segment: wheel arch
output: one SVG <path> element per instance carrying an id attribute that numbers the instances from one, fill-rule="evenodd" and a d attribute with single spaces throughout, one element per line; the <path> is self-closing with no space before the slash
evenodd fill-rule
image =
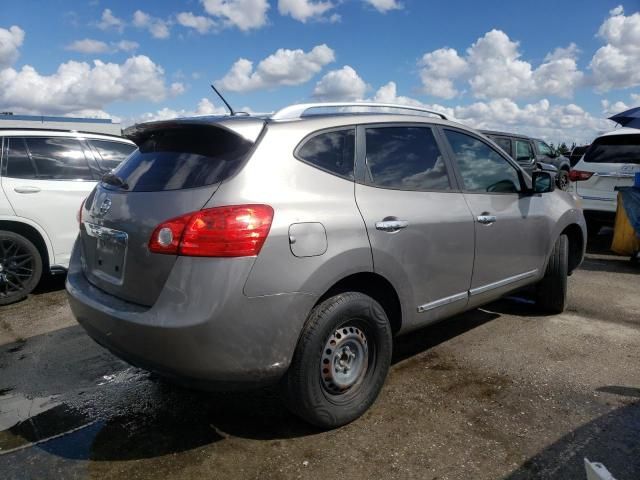
<path id="1" fill-rule="evenodd" d="M 583 232 L 578 224 L 571 224 L 564 228 L 564 230 L 560 233 L 567 235 L 569 244 L 569 253 L 568 251 L 569 258 L 568 273 L 571 274 L 582 262 L 584 254 L 585 243 Z"/>
<path id="2" fill-rule="evenodd" d="M 395 288 L 386 278 L 379 274 L 374 272 L 358 272 L 347 276 L 336 282 L 323 293 L 318 299 L 314 307 L 330 297 L 350 291 L 362 293 L 369 296 L 380 303 L 388 317 L 394 335 L 399 332 L 402 326 L 402 310 L 400 298 Z"/>
<path id="3" fill-rule="evenodd" d="M 37 248 L 42 258 L 43 266 L 43 272 L 48 272 L 50 268 L 54 263 L 54 256 L 50 241 L 45 232 L 36 224 L 23 219 L 11 219 L 11 220 L 0 218 L 0 230 L 4 230 L 13 232 L 22 235 L 31 241 Z"/>

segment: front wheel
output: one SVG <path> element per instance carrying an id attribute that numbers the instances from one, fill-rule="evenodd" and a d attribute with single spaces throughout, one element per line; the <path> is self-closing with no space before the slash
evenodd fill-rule
<path id="1" fill-rule="evenodd" d="M 373 404 L 381 389 L 389 369 L 392 350 L 392 332 L 385 312 L 378 302 L 361 293 L 350 292 L 337 295 L 326 300 L 313 309 L 305 325 L 290 367 L 282 382 L 282 392 L 286 404 L 295 414 L 312 424 L 325 428 L 334 428 L 348 423 L 358 418 Z"/>
<path id="2" fill-rule="evenodd" d="M 4 305 L 18 301 L 27 296 L 37 285 L 41 277 L 43 268 L 42 259 L 38 250 L 32 242 L 23 236 L 13 232 L 0 230 L 0 305 Z"/>
<path id="3" fill-rule="evenodd" d="M 570 183 L 569 172 L 566 170 L 562 169 L 558 171 L 558 172 L 556 180 L 556 183 L 559 189 L 566 191 L 569 189 Z"/>
<path id="4" fill-rule="evenodd" d="M 545 275 L 537 286 L 537 303 L 540 308 L 547 313 L 558 314 L 563 312 L 566 306 L 567 296 L 568 254 L 568 236 L 563 234 L 557 239 L 550 257 L 548 263 Z"/>

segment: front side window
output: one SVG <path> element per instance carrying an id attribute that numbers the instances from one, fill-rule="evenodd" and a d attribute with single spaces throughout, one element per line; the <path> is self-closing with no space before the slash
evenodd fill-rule
<path id="1" fill-rule="evenodd" d="M 516 160 L 520 162 L 526 161 L 530 161 L 534 156 L 532 148 L 529 142 L 526 141 L 516 140 Z"/>
<path id="2" fill-rule="evenodd" d="M 538 141 L 537 144 L 540 154 L 551 157 L 553 156 L 553 151 L 550 146 L 549 146 L 545 143 L 541 141 Z"/>
<path id="3" fill-rule="evenodd" d="M 307 140 L 297 151 L 296 156 L 303 161 L 321 169 L 345 178 L 353 179 L 355 147 L 355 129 L 352 128 L 343 130 L 325 132 L 314 136 Z"/>
<path id="4" fill-rule="evenodd" d="M 28 154 L 23 138 L 6 138 L 6 151 L 7 167 L 6 174 L 8 178 L 33 179 L 37 178 L 35 167 L 32 162 Z"/>
<path id="5" fill-rule="evenodd" d="M 103 140 L 90 140 L 91 144 L 99 153 L 98 163 L 102 169 L 108 171 L 114 169 L 136 149 L 135 145 L 119 142 Z"/>
<path id="6" fill-rule="evenodd" d="M 25 141 L 36 169 L 38 179 L 71 180 L 94 180 L 82 149 L 80 142 L 74 139 L 55 137 L 46 138 L 26 137 Z"/>
<path id="7" fill-rule="evenodd" d="M 432 190 L 450 190 L 451 186 L 444 159 L 437 144 L 431 128 L 425 127 L 381 127 L 381 128 L 366 128 L 366 159 L 369 182 L 375 186 L 394 189 L 427 191 Z"/>
<path id="8" fill-rule="evenodd" d="M 458 167 L 462 176 L 465 190 L 473 192 L 508 193 L 515 193 L 521 191 L 520 181 L 516 168 L 512 165 L 495 150 L 483 142 L 476 138 L 461 132 L 446 129 L 445 133 L 454 153 Z"/>

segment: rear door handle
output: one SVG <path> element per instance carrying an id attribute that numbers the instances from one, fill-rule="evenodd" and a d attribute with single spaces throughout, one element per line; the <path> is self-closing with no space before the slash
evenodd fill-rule
<path id="1" fill-rule="evenodd" d="M 479 215 L 477 218 L 478 223 L 480 223 L 484 225 L 489 225 L 495 223 L 497 219 L 495 215 L 482 214 L 484 215 Z"/>
<path id="2" fill-rule="evenodd" d="M 375 226 L 377 230 L 388 232 L 395 232 L 401 229 L 407 228 L 410 222 L 403 220 L 385 220 L 376 222 Z"/>
<path id="3" fill-rule="evenodd" d="M 21 187 L 15 187 L 14 190 L 16 193 L 27 194 L 31 194 L 40 192 L 42 190 L 38 187 L 28 186 L 25 186 Z"/>

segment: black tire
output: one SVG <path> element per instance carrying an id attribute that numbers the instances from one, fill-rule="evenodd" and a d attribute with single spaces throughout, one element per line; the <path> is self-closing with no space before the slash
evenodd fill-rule
<path id="1" fill-rule="evenodd" d="M 544 278 L 538 283 L 536 295 L 538 307 L 547 313 L 556 314 L 562 313 L 565 310 L 567 298 L 568 253 L 568 237 L 563 234 L 557 239 L 548 262 Z"/>
<path id="2" fill-rule="evenodd" d="M 557 174 L 556 181 L 557 187 L 561 190 L 566 191 L 569 189 L 570 183 L 569 174 L 568 170 L 560 169 Z"/>
<path id="3" fill-rule="evenodd" d="M 37 285 L 42 277 L 43 265 L 40 253 L 33 243 L 25 237 L 13 232 L 0 230 L 0 305 L 6 305 L 24 299 Z"/>
<path id="4" fill-rule="evenodd" d="M 293 413 L 310 423 L 323 428 L 334 428 L 348 423 L 360 417 L 375 401 L 384 383 L 390 364 L 392 352 L 392 331 L 385 312 L 378 302 L 360 292 L 346 292 L 327 299 L 312 310 L 303 329 L 290 367 L 281 384 L 284 401 Z M 349 361 L 353 352 L 353 371 L 340 371 L 346 348 Z M 349 379 L 354 383 L 347 387 L 334 385 L 358 371 L 357 380 Z M 366 359 L 366 366 L 359 365 L 356 353 L 360 354 L 360 361 Z"/>

